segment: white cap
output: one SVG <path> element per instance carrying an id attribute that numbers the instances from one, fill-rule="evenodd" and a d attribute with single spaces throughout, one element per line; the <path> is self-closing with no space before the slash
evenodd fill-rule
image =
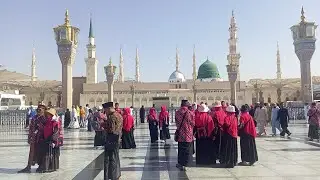
<path id="1" fill-rule="evenodd" d="M 205 104 L 201 104 L 198 109 L 200 113 L 201 112 L 208 112 L 209 110 L 209 109 Z"/>
<path id="2" fill-rule="evenodd" d="M 226 109 L 227 112 L 236 112 L 235 109 L 235 107 L 231 105 L 229 105 Z"/>

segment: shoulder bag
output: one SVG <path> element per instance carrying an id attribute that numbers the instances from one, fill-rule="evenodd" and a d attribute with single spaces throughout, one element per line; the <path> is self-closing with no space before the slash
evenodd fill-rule
<path id="1" fill-rule="evenodd" d="M 238 127 L 238 136 L 241 136 L 244 132 L 243 133 L 243 128 L 248 124 L 250 120 L 248 121 L 244 124 L 240 124 Z M 252 119 L 253 121 L 253 118 Z"/>
<path id="2" fill-rule="evenodd" d="M 175 141 L 178 142 L 179 134 L 180 130 L 185 119 L 185 117 L 187 113 L 188 112 L 184 113 L 182 121 L 178 129 L 176 130 L 174 138 Z"/>

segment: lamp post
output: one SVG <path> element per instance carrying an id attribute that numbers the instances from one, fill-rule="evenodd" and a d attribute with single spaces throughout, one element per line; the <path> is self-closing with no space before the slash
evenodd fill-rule
<path id="1" fill-rule="evenodd" d="M 132 81 L 132 83 L 130 87 L 131 92 L 131 96 L 132 102 L 131 103 L 133 108 L 134 106 L 134 100 L 135 92 L 135 88 L 134 81 Z"/>
<path id="2" fill-rule="evenodd" d="M 236 81 L 237 81 L 239 65 L 232 63 L 231 63 L 227 65 L 227 68 L 228 76 L 230 84 L 231 98 L 231 103 L 236 104 L 237 101 L 236 96 Z"/>
<path id="3" fill-rule="evenodd" d="M 197 102 L 197 87 L 196 82 L 194 79 L 193 86 L 193 95 L 194 97 L 193 98 L 194 102 Z"/>
<path id="4" fill-rule="evenodd" d="M 295 25 L 290 28 L 292 32 L 293 41 L 294 49 L 295 47 L 295 52 L 297 56 L 300 61 L 301 79 L 301 93 L 302 99 L 304 103 L 311 103 L 313 100 L 313 94 L 311 73 L 310 62 L 315 50 L 315 44 L 316 40 L 315 35 L 315 31 L 317 27 L 314 22 L 309 22 L 305 21 L 304 10 L 302 6 L 301 13 L 301 21 L 299 24 Z"/>
<path id="5" fill-rule="evenodd" d="M 113 92 L 114 79 L 116 68 L 117 67 L 113 65 L 111 59 L 111 58 L 110 56 L 109 63 L 108 65 L 104 67 L 104 69 L 106 76 L 108 87 L 108 100 L 109 102 L 113 102 L 113 98 L 114 90 Z"/>
<path id="6" fill-rule="evenodd" d="M 58 52 L 59 56 L 62 66 L 62 106 L 65 110 L 67 108 L 71 109 L 72 105 L 72 97 L 73 93 L 72 80 L 72 67 L 74 63 L 75 60 L 76 50 L 78 42 L 78 34 L 80 30 L 77 27 L 71 26 L 69 16 L 68 10 L 66 10 L 65 15 L 65 23 L 56 27 L 53 29 L 54 31 L 56 43 L 58 47 Z"/>

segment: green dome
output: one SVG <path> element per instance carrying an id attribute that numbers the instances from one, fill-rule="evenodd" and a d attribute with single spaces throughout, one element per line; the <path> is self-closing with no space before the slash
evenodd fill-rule
<path id="1" fill-rule="evenodd" d="M 198 70 L 198 74 L 197 79 L 209 79 L 220 78 L 220 76 L 217 66 L 213 63 L 207 59 L 202 65 L 201 64 Z"/>

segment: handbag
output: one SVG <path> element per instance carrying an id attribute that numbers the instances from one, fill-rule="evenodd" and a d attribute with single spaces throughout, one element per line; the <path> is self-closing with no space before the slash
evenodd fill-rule
<path id="1" fill-rule="evenodd" d="M 176 130 L 174 138 L 175 141 L 178 142 L 179 134 L 180 130 L 185 119 L 185 117 L 187 113 L 188 112 L 186 112 L 183 117 L 183 119 L 181 123 L 179 128 Z"/>
<path id="2" fill-rule="evenodd" d="M 119 135 L 110 133 L 109 132 L 106 136 L 105 145 L 105 149 L 108 150 L 114 150 L 118 148 L 119 146 Z"/>

